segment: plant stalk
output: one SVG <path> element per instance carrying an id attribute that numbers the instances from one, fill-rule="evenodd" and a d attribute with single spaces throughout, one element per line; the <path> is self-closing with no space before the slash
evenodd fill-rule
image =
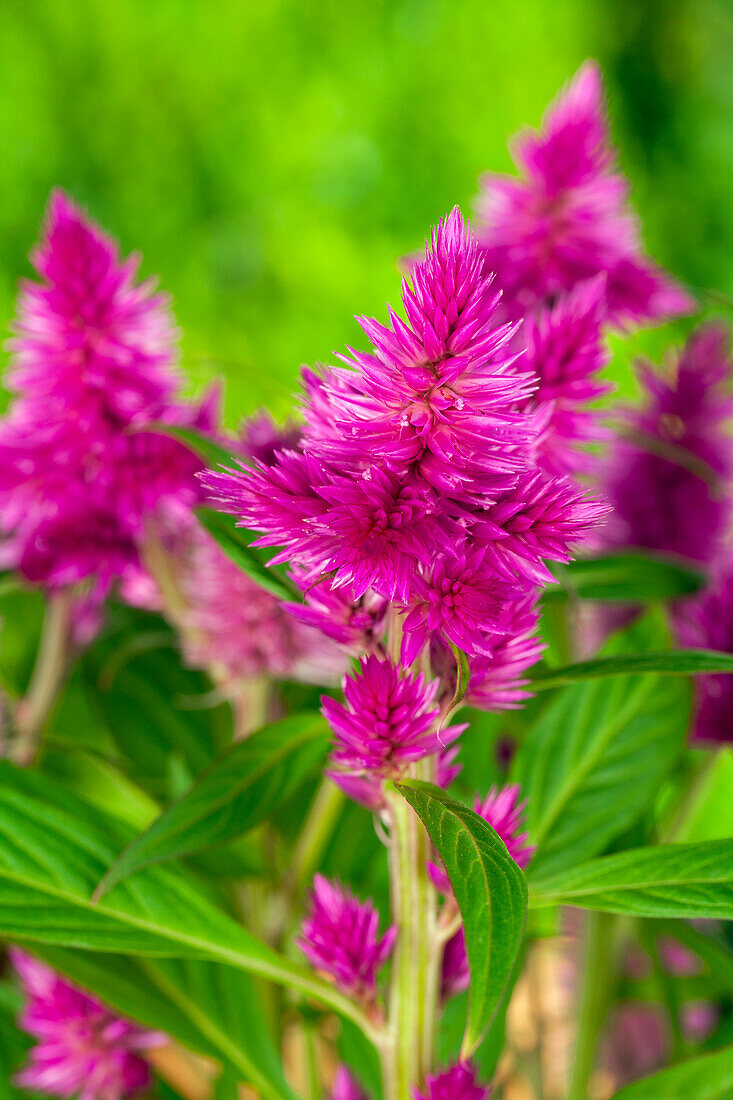
<path id="1" fill-rule="evenodd" d="M 424 1085 L 426 1073 L 433 1067 L 441 958 L 437 922 L 437 894 L 426 869 L 432 850 L 427 833 L 414 811 L 395 790 L 387 794 L 390 813 L 390 873 L 393 915 L 399 930 L 392 966 L 389 1003 L 389 1026 L 391 1043 L 384 1053 L 385 1100 L 413 1100 L 415 1087 Z M 414 770 L 424 772 L 431 762 L 426 760 Z M 418 778 L 430 778 L 425 773 Z"/>
<path id="2" fill-rule="evenodd" d="M 23 766 L 33 763 L 38 751 L 43 730 L 64 678 L 68 665 L 70 642 L 70 615 L 74 596 L 69 588 L 48 595 L 42 633 L 35 665 L 26 695 L 18 704 L 14 718 L 15 737 L 10 754 L 14 762 Z"/>

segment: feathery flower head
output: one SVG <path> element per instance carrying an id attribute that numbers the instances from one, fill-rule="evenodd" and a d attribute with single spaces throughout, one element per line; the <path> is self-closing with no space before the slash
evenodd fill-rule
<path id="1" fill-rule="evenodd" d="M 399 776 L 406 766 L 425 757 L 442 751 L 466 729 L 463 725 L 441 729 L 438 722 L 439 710 L 435 703 L 438 681 L 426 682 L 422 676 L 403 672 L 389 660 L 369 655 L 361 659 L 359 675 L 346 677 L 344 683 L 345 705 L 326 697 L 322 697 L 322 710 L 334 734 L 333 762 L 342 770 L 385 777 Z"/>
<path id="2" fill-rule="evenodd" d="M 510 784 L 500 788 L 494 786 L 483 800 L 477 798 L 474 807 L 475 812 L 494 828 L 506 845 L 510 855 L 522 870 L 527 867 L 536 849 L 529 842 L 529 836 L 523 829 L 526 800 L 521 801 L 521 788 L 519 784 Z"/>
<path id="3" fill-rule="evenodd" d="M 612 507 L 612 516 L 603 533 L 603 542 L 614 547 L 635 546 L 709 563 L 716 557 L 729 523 L 731 512 L 729 496 L 724 489 L 733 475 L 733 438 L 730 433 L 733 402 L 727 390 L 733 373 L 733 362 L 728 351 L 729 335 L 724 325 L 706 324 L 694 331 L 673 367 L 664 374 L 645 364 L 639 377 L 648 396 L 643 409 L 627 412 L 623 435 L 616 440 L 601 473 L 604 493 Z"/>
<path id="4" fill-rule="evenodd" d="M 374 349 L 371 353 L 352 352 L 353 358 L 343 360 L 356 369 L 347 382 L 358 393 L 334 394 L 332 398 L 343 435 L 330 449 L 334 458 L 348 454 L 386 460 L 399 470 L 412 466 L 425 481 L 440 488 L 457 486 L 479 474 L 499 485 L 522 463 L 516 452 L 528 444 L 533 430 L 527 417 L 515 409 L 534 389 L 532 374 L 517 369 L 515 355 L 506 348 L 514 330 L 511 325 L 497 325 L 492 321 L 499 297 L 477 243 L 456 207 L 434 232 L 424 257 L 411 268 L 412 285 L 403 283 L 403 301 L 408 323 L 389 310 L 391 328 L 364 317 L 360 322 Z"/>
<path id="5" fill-rule="evenodd" d="M 520 178 L 489 174 L 484 177 L 478 205 L 479 233 L 488 268 L 497 273 L 497 282 L 505 294 L 503 304 L 510 317 L 522 316 L 542 303 L 548 305 L 583 281 L 605 272 L 605 320 L 617 325 L 633 321 L 656 321 L 693 311 L 692 297 L 644 255 L 636 216 L 628 203 L 629 185 L 616 168 L 616 155 L 609 139 L 601 74 L 596 64 L 587 62 L 547 112 L 541 131 L 521 134 L 513 144 L 513 157 L 522 174 Z"/>
<path id="6" fill-rule="evenodd" d="M 266 410 L 262 410 L 243 423 L 240 434 L 242 450 L 249 458 L 257 460 L 268 466 L 275 465 L 277 452 L 283 450 L 298 450 L 301 442 L 302 429 L 292 421 L 288 421 L 281 427 L 277 425 Z"/>
<path id="7" fill-rule="evenodd" d="M 346 1067 L 342 1065 L 337 1069 L 333 1084 L 330 1100 L 368 1100 L 367 1094 L 363 1091 L 349 1071 Z"/>
<path id="8" fill-rule="evenodd" d="M 98 573 L 102 586 L 139 564 L 136 547 L 147 516 L 164 502 L 175 500 L 189 506 L 201 496 L 195 477 L 201 463 L 175 439 L 142 431 L 150 422 L 191 423 L 206 415 L 206 409 L 185 406 L 176 400 L 179 382 L 175 366 L 176 333 L 165 296 L 155 293 L 150 282 L 136 283 L 139 259 L 120 260 L 116 246 L 59 191 L 51 199 L 43 240 L 32 257 L 42 282 L 22 284 L 15 333 L 9 345 L 13 355 L 8 384 L 16 396 L 0 427 L 0 522 L 13 547 L 16 563 L 31 579 L 54 586 Z"/>
<path id="9" fill-rule="evenodd" d="M 27 1000 L 20 1017 L 20 1026 L 38 1041 L 30 1052 L 28 1063 L 15 1080 L 19 1087 L 67 1100 L 73 1097 L 79 1100 L 124 1100 L 148 1088 L 152 1080 L 143 1052 L 165 1042 L 165 1036 L 144 1029 L 121 1018 L 34 958 L 14 949 L 11 953 L 13 965 L 21 981 Z"/>
<path id="10" fill-rule="evenodd" d="M 476 1078 L 476 1070 L 469 1063 L 459 1063 L 447 1070 L 436 1075 L 427 1078 L 424 1092 L 415 1091 L 415 1100 L 487 1100 L 491 1090 L 478 1084 Z"/>
<path id="11" fill-rule="evenodd" d="M 375 1000 L 377 974 L 390 955 L 397 935 L 397 927 L 391 927 L 379 938 L 379 915 L 371 901 L 361 902 L 347 889 L 321 875 L 315 875 L 311 897 L 310 912 L 303 924 L 298 945 L 314 967 L 327 975 L 345 992 L 368 1003 Z"/>
<path id="12" fill-rule="evenodd" d="M 406 667 L 430 643 L 453 644 L 472 656 L 491 656 L 501 639 L 511 636 L 521 608 L 550 577 L 544 558 L 568 560 L 569 548 L 599 522 L 604 510 L 572 485 L 538 469 L 539 446 L 547 415 L 530 400 L 538 382 L 521 347 L 509 348 L 517 327 L 494 323 L 497 296 L 476 241 L 456 208 L 435 230 L 424 257 L 415 263 L 403 288 L 406 321 L 390 311 L 388 327 L 367 319 L 361 323 L 373 346 L 370 353 L 353 352 L 345 367 L 305 372 L 304 428 L 297 449 L 274 451 L 272 466 L 263 461 L 202 477 L 220 507 L 235 514 L 242 525 L 262 533 L 257 545 L 278 548 L 272 562 L 287 562 L 306 593 L 305 606 L 297 614 L 343 643 L 363 641 L 365 650 L 379 652 L 379 639 L 368 634 L 380 627 L 360 615 L 371 601 L 389 601 L 406 614 L 402 662 Z M 559 337 L 547 357 L 548 386 L 565 370 L 568 394 L 579 400 L 591 384 L 579 379 L 595 367 L 568 364 Z M 343 588 L 347 599 L 334 606 L 334 594 Z M 353 629 L 359 620 L 366 625 L 361 636 Z M 580 358 L 592 356 L 581 340 Z"/>
<path id="13" fill-rule="evenodd" d="M 524 675 L 541 657 L 545 645 L 537 635 L 538 612 L 535 606 L 527 604 L 516 618 L 516 631 L 507 636 L 497 638 L 491 649 L 490 656 L 479 655 L 469 662 L 470 672 L 469 686 L 466 700 L 467 704 L 481 710 L 494 712 L 510 709 L 517 709 L 530 694 L 527 688 L 529 681 Z"/>
<path id="14" fill-rule="evenodd" d="M 14 339 L 9 344 L 15 360 L 8 377 L 9 389 L 42 404 L 54 416 L 65 410 L 74 415 L 78 431 L 100 431 L 105 415 L 118 425 L 149 421 L 151 411 L 163 408 L 174 396 L 179 383 L 173 368 L 176 333 L 166 296 L 154 292 L 152 281 L 136 282 L 140 259 L 137 255 L 121 261 L 116 244 L 81 213 L 60 190 L 51 195 L 42 242 L 32 254 L 32 261 L 43 283 L 23 282 Z"/>
<path id="15" fill-rule="evenodd" d="M 464 727 L 438 728 L 439 709 L 435 704 L 438 682 L 425 682 L 423 677 L 404 673 L 390 661 L 370 655 L 361 659 L 358 675 L 346 676 L 344 683 L 345 705 L 327 697 L 322 697 L 322 711 L 334 734 L 333 762 L 339 769 L 357 774 L 364 773 L 386 777 L 397 776 L 411 763 L 440 751 L 460 734 Z"/>
<path id="16" fill-rule="evenodd" d="M 540 470 L 535 470 L 519 476 L 513 489 L 499 495 L 495 503 L 489 505 L 475 518 L 474 533 L 489 545 L 493 565 L 502 576 L 513 580 L 524 572 L 528 583 L 554 583 L 554 578 L 544 563 L 548 560 L 566 562 L 571 559 L 571 548 L 578 544 L 606 518 L 609 507 L 597 498 L 588 495 L 585 489 L 567 477 L 552 477 Z"/>
<path id="17" fill-rule="evenodd" d="M 515 709 L 528 697 L 526 671 L 540 659 L 545 645 L 537 635 L 539 615 L 535 591 L 532 594 L 514 603 L 503 627 L 506 633 L 486 635 L 486 652 L 472 657 L 468 660 L 470 676 L 466 701 L 469 706 L 488 711 Z M 456 685 L 457 665 L 453 652 L 439 639 L 433 639 L 430 650 L 431 667 L 449 693 L 453 693 Z"/>

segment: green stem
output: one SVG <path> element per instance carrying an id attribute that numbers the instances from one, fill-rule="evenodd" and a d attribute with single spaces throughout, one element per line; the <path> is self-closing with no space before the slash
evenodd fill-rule
<path id="1" fill-rule="evenodd" d="M 441 955 L 437 925 L 437 895 L 427 871 L 427 863 L 431 854 L 429 838 L 422 824 L 411 808 L 395 790 L 387 794 L 390 816 L 390 872 L 393 916 L 399 930 L 392 967 L 389 1006 L 389 1024 L 391 1044 L 384 1052 L 385 1100 L 413 1100 L 414 1088 L 424 1084 L 425 1074 L 433 1067 Z"/>
<path id="2" fill-rule="evenodd" d="M 587 1100 L 589 1080 L 594 1067 L 597 1041 L 607 1014 L 613 970 L 615 919 L 611 914 L 587 912 L 587 918 L 581 993 L 577 1015 L 578 1027 L 575 1051 L 575 1057 L 567 1100 Z"/>
<path id="3" fill-rule="evenodd" d="M 33 763 L 38 751 L 42 733 L 63 681 L 68 666 L 70 642 L 70 618 L 73 596 L 69 589 L 63 589 L 48 596 L 44 623 L 35 666 L 26 695 L 18 704 L 14 720 L 16 736 L 10 755 L 15 762 L 24 766 Z"/>

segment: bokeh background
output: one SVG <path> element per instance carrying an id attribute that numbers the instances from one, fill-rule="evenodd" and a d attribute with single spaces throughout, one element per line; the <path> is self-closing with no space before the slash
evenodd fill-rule
<path id="1" fill-rule="evenodd" d="M 538 124 L 545 106 L 586 57 L 597 57 L 606 73 L 613 130 L 653 256 L 695 288 L 733 294 L 733 4 L 724 0 L 316 0 L 0 0 L 0 322 L 8 327 L 18 276 L 30 273 L 27 257 L 51 186 L 62 185 L 130 249 L 143 251 L 145 273 L 156 273 L 173 296 L 183 336 L 183 362 L 193 392 L 216 374 L 227 379 L 227 418 L 231 423 L 264 402 L 282 416 L 291 404 L 299 363 L 319 360 L 359 338 L 354 313 L 383 313 L 385 300 L 398 298 L 397 258 L 418 247 L 428 226 L 458 202 L 470 211 L 481 171 L 510 169 L 506 138 L 524 124 Z M 683 328 L 637 334 L 629 346 L 657 355 Z M 612 367 L 623 393 L 632 390 L 626 344 Z"/>

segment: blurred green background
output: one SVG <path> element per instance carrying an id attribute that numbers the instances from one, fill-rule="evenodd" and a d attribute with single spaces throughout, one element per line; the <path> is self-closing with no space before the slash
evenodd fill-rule
<path id="1" fill-rule="evenodd" d="M 144 269 L 172 293 L 183 336 L 183 362 L 194 390 L 215 374 L 227 377 L 229 422 L 264 402 L 283 415 L 291 403 L 298 364 L 322 359 L 359 337 L 353 313 L 383 313 L 385 300 L 398 299 L 397 257 L 419 246 L 428 226 L 458 201 L 469 211 L 481 171 L 510 169 L 505 138 L 524 124 L 537 124 L 548 102 L 588 55 L 601 61 L 608 83 L 612 123 L 652 255 L 693 286 L 733 294 L 733 6 L 729 0 L 361 0 L 250 0 L 0 0 L 0 138 L 2 185 L 0 208 L 0 313 L 5 327 L 12 313 L 17 277 L 30 272 L 27 259 L 50 187 L 61 184 L 130 249 L 144 252 Z M 636 336 L 632 345 L 658 353 L 669 332 Z M 628 389 L 624 351 L 614 372 Z"/>

